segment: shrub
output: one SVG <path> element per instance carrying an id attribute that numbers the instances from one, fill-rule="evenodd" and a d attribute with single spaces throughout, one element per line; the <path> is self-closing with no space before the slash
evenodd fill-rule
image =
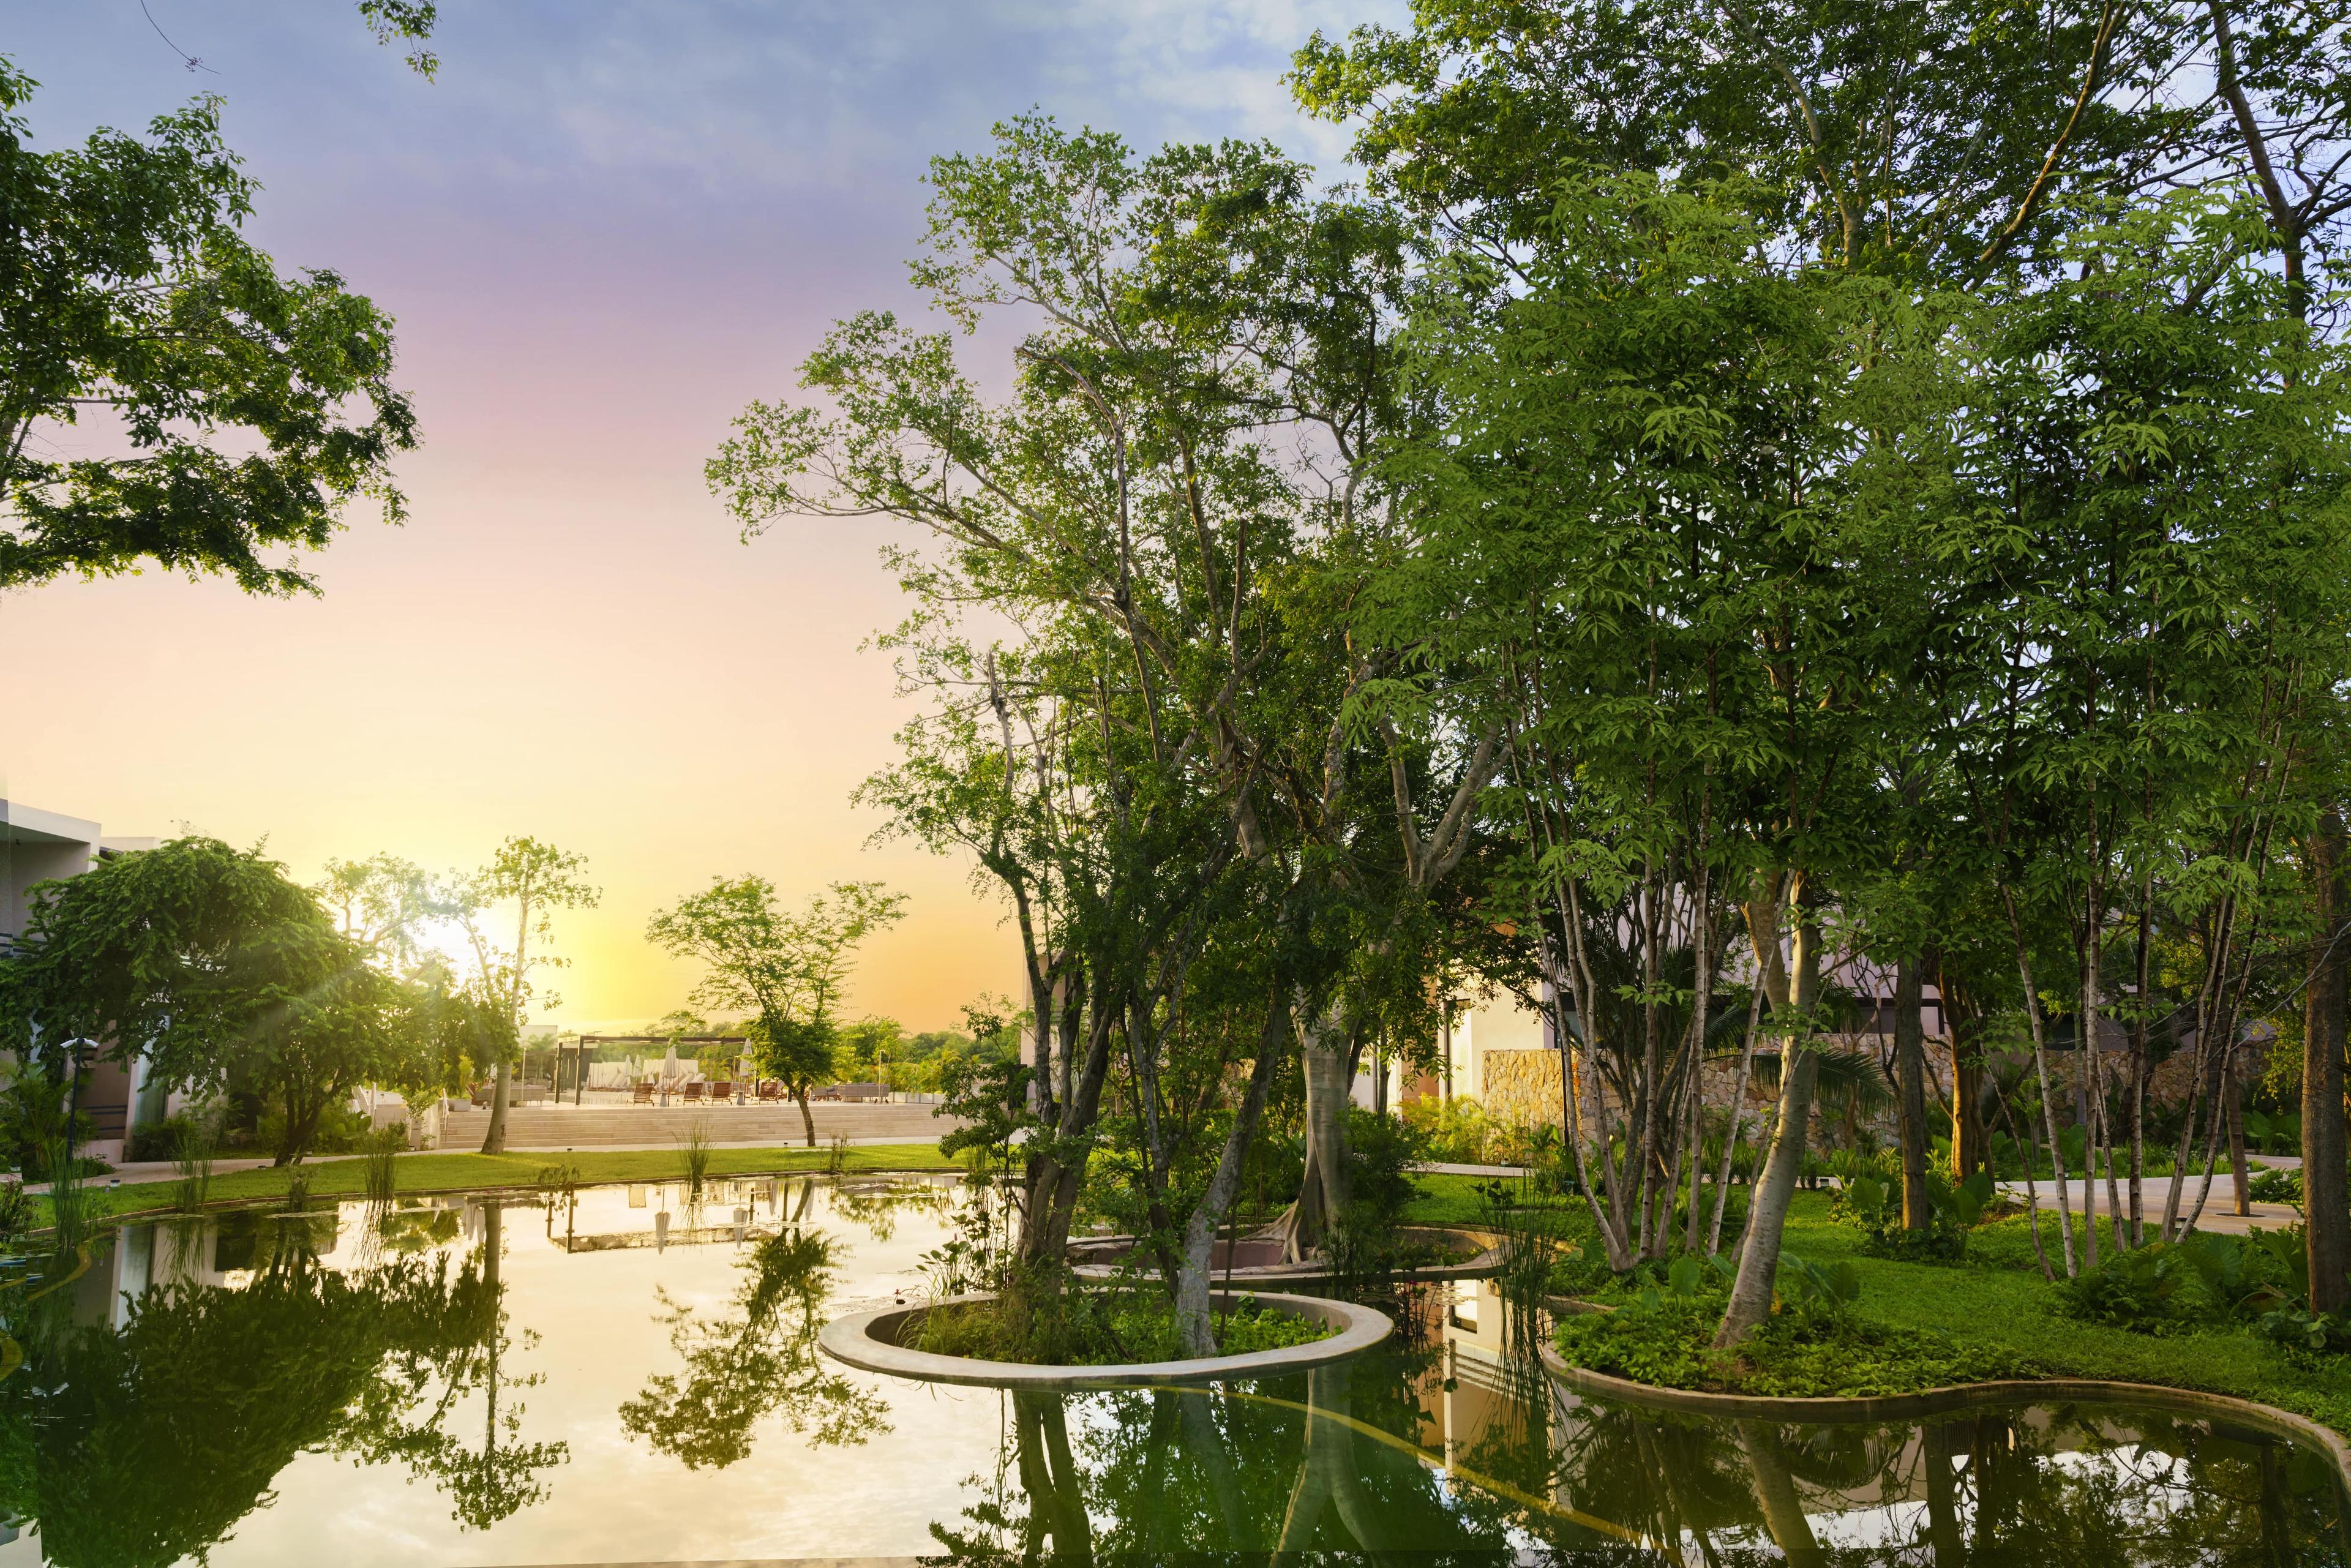
<path id="1" fill-rule="evenodd" d="M 1956 1261 L 1964 1256 L 1969 1233 L 1982 1218 L 1997 1190 L 1991 1174 L 1979 1171 L 1955 1186 L 1944 1172 L 1930 1164 L 1927 1172 L 1928 1195 L 1932 1211 L 1928 1226 L 1920 1231 L 1903 1226 L 1901 1174 L 1898 1152 L 1889 1150 L 1875 1155 L 1849 1154 L 1839 1158 L 1844 1185 L 1830 1205 L 1832 1217 L 1863 1229 L 1866 1237 L 1862 1249 L 1870 1255 L 1917 1261 Z"/>
<path id="2" fill-rule="evenodd" d="M 185 1115 L 174 1114 L 160 1121 L 132 1129 L 126 1141 L 125 1160 L 130 1163 L 154 1163 L 176 1160 L 191 1131 L 191 1122 Z"/>
<path id="3" fill-rule="evenodd" d="M 2056 1284 L 2060 1312 L 2077 1320 L 2150 1333 L 2170 1332 L 2190 1322 L 2194 1301 L 2181 1299 L 2182 1289 L 2193 1276 L 2182 1248 L 2158 1244 L 2113 1255 L 2095 1268 Z"/>
<path id="4" fill-rule="evenodd" d="M 1406 1103 L 1401 1109 L 1401 1120 L 1419 1141 L 1421 1157 L 1435 1163 L 1488 1163 L 1489 1145 L 1493 1131 L 1481 1106 L 1477 1101 L 1457 1097 L 1427 1097 Z"/>
<path id="5" fill-rule="evenodd" d="M 2057 1285 L 2060 1312 L 2083 1320 L 2158 1334 L 2202 1322 L 2241 1322 L 2259 1324 L 2283 1312 L 2290 1315 L 2262 1331 L 2289 1343 L 2307 1338 L 2308 1281 L 2303 1227 L 2294 1226 L 2238 1238 L 2201 1232 L 2175 1244 L 2155 1244 L 2111 1255 L 2096 1268 Z"/>
<path id="6" fill-rule="evenodd" d="M 346 1155 L 362 1151 L 373 1131 L 370 1117 L 343 1106 L 329 1106 L 322 1111 L 310 1142 L 298 1155 Z M 235 1140 L 236 1145 L 257 1153 L 274 1155 L 282 1145 L 286 1121 L 282 1109 L 265 1110 L 251 1133 Z"/>
<path id="7" fill-rule="evenodd" d="M 2262 1166 L 2255 1170 L 2248 1186 L 2248 1195 L 2251 1200 L 2260 1202 L 2281 1202 L 2300 1206 L 2303 1200 L 2302 1173 L 2299 1169 Z"/>
<path id="8" fill-rule="evenodd" d="M 1155 1292 L 1072 1289 L 1061 1294 L 1061 1315 L 1050 1351 L 1041 1350 L 1040 1338 L 1008 1321 L 1002 1299 L 937 1308 L 925 1313 L 915 1348 L 936 1354 L 1047 1364 L 1092 1365 L 1182 1359 L 1172 1307 Z M 1218 1354 L 1234 1354 L 1312 1343 L 1337 1332 L 1331 1326 L 1262 1308 L 1253 1298 L 1243 1297 L 1228 1312 L 1216 1312 L 1211 1320 Z"/>

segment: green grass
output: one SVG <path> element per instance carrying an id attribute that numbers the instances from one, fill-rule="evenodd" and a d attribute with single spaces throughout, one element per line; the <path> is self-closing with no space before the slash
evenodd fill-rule
<path id="1" fill-rule="evenodd" d="M 557 1162 L 573 1167 L 581 1185 L 680 1180 L 685 1176 L 678 1150 L 590 1150 L 565 1152 L 533 1151 L 491 1155 L 471 1153 L 403 1155 L 394 1163 L 399 1194 L 535 1186 L 540 1172 Z M 830 1149 L 780 1146 L 708 1150 L 708 1177 L 824 1171 L 833 1155 Z M 84 1212 L 91 1222 L 171 1210 L 178 1184 L 167 1181 L 105 1186 L 102 1179 L 83 1188 Z M 844 1152 L 843 1168 L 849 1172 L 956 1170 L 962 1167 L 928 1143 L 852 1146 Z M 214 1207 L 284 1198 L 292 1171 L 287 1167 L 214 1174 L 208 1193 Z M 302 1166 L 312 1198 L 360 1197 L 366 1194 L 366 1161 L 363 1156 L 306 1162 Z"/>
<path id="2" fill-rule="evenodd" d="M 1856 1311 L 1865 1321 L 1888 1329 L 1939 1334 L 1987 1365 L 2010 1364 L 2048 1376 L 2145 1383 L 2236 1396 L 2294 1411 L 2351 1434 L 2351 1356 L 2297 1356 L 2236 1326 L 2217 1326 L 2155 1336 L 2062 1316 L 2054 1286 L 2043 1279 L 2032 1255 L 2031 1233 L 2021 1215 L 1983 1226 L 1970 1234 L 1967 1260 L 1959 1264 L 1913 1263 L 1874 1258 L 1861 1252 L 1862 1232 L 1830 1219 L 1826 1192 L 1799 1192 L 1782 1238 L 1784 1249 L 1820 1265 L 1850 1260 L 1863 1283 Z M 1454 1178 L 1423 1177 L 1424 1196 L 1410 1216 L 1453 1212 L 1465 1197 L 1437 1186 Z M 1820 1366 L 1804 1378 L 1814 1392 L 1886 1392 L 1886 1367 L 1873 1369 L 1874 1387 L 1823 1388 Z M 2053 1266 L 2062 1273 L 2056 1216 L 2043 1210 L 2041 1230 Z"/>
<path id="3" fill-rule="evenodd" d="M 1417 1195 L 1405 1207 L 1401 1218 L 1406 1225 L 1468 1226 L 1483 1224 L 1495 1218 L 1478 1187 L 1486 1178 L 1438 1174 L 1420 1174 L 1412 1177 Z M 1545 1228 L 1564 1236 L 1581 1236 L 1591 1231 L 1585 1199 L 1552 1194 L 1532 1207 L 1512 1211 L 1521 1217 L 1536 1217 Z M 1513 1194 L 1518 1190 L 1516 1182 L 1510 1184 Z"/>

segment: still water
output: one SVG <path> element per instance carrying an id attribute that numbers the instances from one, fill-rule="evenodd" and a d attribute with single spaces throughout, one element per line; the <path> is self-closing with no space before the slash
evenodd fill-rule
<path id="1" fill-rule="evenodd" d="M 356 1204 L 303 1218 L 241 1216 L 131 1227 L 95 1250 L 89 1271 L 29 1310 L 27 1364 L 0 1382 L 0 1511 L 16 1518 L 0 1565 L 576 1563 L 643 1563 L 862 1558 L 997 1564 L 1311 1560 L 1482 1563 L 2347 1563 L 2333 1472 L 2320 1456 L 2261 1435 L 2100 1406 L 1977 1412 L 1928 1426 L 1813 1427 L 1690 1421 L 1556 1394 L 1514 1349 L 1499 1301 L 1472 1287 L 1425 1300 L 1409 1340 L 1322 1373 L 1202 1390 L 1039 1396 L 907 1384 L 841 1368 L 814 1349 L 824 1321 L 918 1288 L 922 1254 L 946 1239 L 957 1191 L 947 1180 L 715 1182 L 693 1206 L 677 1186 L 583 1189 L 570 1204 L 455 1197 L 381 1213 Z"/>

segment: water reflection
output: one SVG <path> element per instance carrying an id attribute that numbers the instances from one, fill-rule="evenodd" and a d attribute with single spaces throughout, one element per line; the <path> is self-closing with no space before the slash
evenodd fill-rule
<path id="1" fill-rule="evenodd" d="M 102 1568 L 169 1563 L 205 1553 L 267 1497 L 274 1479 L 298 1452 L 325 1450 L 368 1463 L 401 1462 L 434 1483 L 466 1523 L 486 1529 L 539 1494 L 538 1473 L 566 1458 L 563 1444 L 515 1444 L 513 1407 L 501 1427 L 496 1396 L 529 1380 L 501 1375 L 498 1360 L 507 1339 L 497 1268 L 499 1209 L 487 1206 L 482 1248 L 465 1260 L 399 1255 L 346 1272 L 323 1262 L 340 1242 L 337 1215 L 247 1215 L 131 1228 L 67 1290 L 26 1305 L 14 1323 L 27 1359 L 0 1387 L 0 1507 L 21 1526 L 37 1527 L 48 1562 Z M 454 1411 L 477 1393 L 489 1409 L 482 1449 L 471 1450 L 451 1427 Z"/>
<path id="2" fill-rule="evenodd" d="M 1265 1561 L 1404 1553 L 1430 1562 L 1872 1564 L 2294 1564 L 2348 1562 L 2335 1472 L 2325 1456 L 2270 1436 L 2144 1412 L 2083 1406 L 2001 1408 L 1934 1423 L 1825 1427 L 1696 1419 L 1554 1392 L 1538 1370 L 1479 1340 L 1474 1318 L 1447 1313 L 1428 1343 L 1295 1378 L 1209 1390 L 1007 1396 L 997 1466 L 971 1480 L 961 1520 L 932 1527 L 947 1563 L 974 1564 Z"/>
<path id="3" fill-rule="evenodd" d="M 956 1184 L 716 1181 L 694 1197 L 678 1183 L 580 1190 L 541 1216 L 486 1198 L 132 1227 L 94 1252 L 89 1270 L 34 1304 L 18 1287 L 0 1318 L 31 1358 L 0 1383 L 0 1508 L 37 1537 L 0 1547 L 0 1568 L 294 1563 L 565 1563 L 927 1556 L 942 1563 L 1054 1564 L 1408 1560 L 1416 1563 L 2346 1563 L 2333 1473 L 2323 1457 L 2251 1431 L 2093 1406 L 1991 1410 L 1938 1422 L 1864 1427 L 1706 1422 L 1562 1395 L 1513 1348 L 1512 1323 L 1489 1289 L 1421 1296 L 1406 1342 L 1311 1375 L 1192 1391 L 1140 1388 L 1064 1397 L 907 1385 L 821 1360 L 814 1338 L 825 1320 L 915 1286 L 922 1254 L 945 1239 Z"/>
<path id="4" fill-rule="evenodd" d="M 624 1428 L 694 1469 L 725 1468 L 750 1456 L 757 1425 L 772 1414 L 821 1445 L 857 1444 L 889 1430 L 885 1405 L 819 1356 L 816 1336 L 830 1314 L 822 1310 L 833 1285 L 840 1245 L 832 1239 L 796 1224 L 753 1244 L 732 1315 L 713 1322 L 656 1288 L 673 1345 L 686 1364 L 684 1375 L 664 1371 L 649 1377 L 642 1394 L 619 1407 Z"/>

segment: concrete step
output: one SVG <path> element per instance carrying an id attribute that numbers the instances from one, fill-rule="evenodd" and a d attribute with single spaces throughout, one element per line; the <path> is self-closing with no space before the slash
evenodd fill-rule
<path id="1" fill-rule="evenodd" d="M 507 1146 L 517 1149 L 574 1149 L 594 1147 L 659 1147 L 683 1143 L 697 1124 L 714 1144 L 770 1143 L 800 1145 L 805 1139 L 805 1124 L 797 1105 L 674 1105 L 667 1106 L 516 1106 L 507 1112 Z M 810 1107 L 820 1145 L 837 1135 L 855 1141 L 932 1142 L 959 1124 L 956 1119 L 933 1115 L 933 1106 L 818 1103 Z M 477 1145 L 487 1130 L 488 1112 L 471 1108 L 444 1113 L 440 1147 L 454 1150 Z"/>

